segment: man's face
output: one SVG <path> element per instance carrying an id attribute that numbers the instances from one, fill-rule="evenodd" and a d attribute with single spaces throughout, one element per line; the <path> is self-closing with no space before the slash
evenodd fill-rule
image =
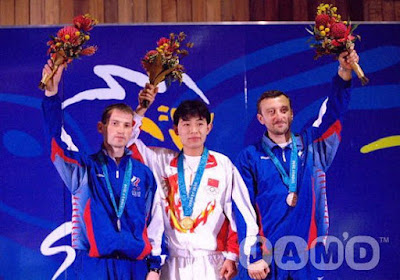
<path id="1" fill-rule="evenodd" d="M 103 134 L 104 139 L 104 143 L 106 147 L 110 146 L 114 148 L 120 148 L 125 147 L 129 140 L 131 136 L 133 128 L 133 118 L 132 114 L 116 109 L 112 109 L 110 117 L 106 124 L 104 124 L 101 122 L 98 123 L 98 131 Z"/>
<path id="2" fill-rule="evenodd" d="M 201 118 L 198 116 L 190 116 L 187 120 L 179 119 L 178 125 L 174 127 L 175 132 L 179 137 L 183 145 L 184 150 L 195 150 L 202 151 L 206 140 L 207 135 L 208 135 L 212 128 L 212 124 L 207 124 L 206 118 Z"/>
<path id="3" fill-rule="evenodd" d="M 282 95 L 272 98 L 263 99 L 260 103 L 260 113 L 257 114 L 257 118 L 261 124 L 266 127 L 270 136 L 277 135 L 275 136 L 284 135 L 290 131 L 290 126 L 292 122 L 293 118 L 293 114 L 288 98 Z"/>

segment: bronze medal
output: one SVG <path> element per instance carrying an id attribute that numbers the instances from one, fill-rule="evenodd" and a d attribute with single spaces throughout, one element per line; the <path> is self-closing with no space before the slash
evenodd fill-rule
<path id="1" fill-rule="evenodd" d="M 194 222 L 190 217 L 186 217 L 180 221 L 180 224 L 183 229 L 188 230 L 192 229 L 194 224 Z"/>
<path id="2" fill-rule="evenodd" d="M 294 207 L 296 206 L 298 198 L 297 194 L 294 192 L 289 192 L 289 193 L 286 199 L 286 202 L 289 206 Z"/>

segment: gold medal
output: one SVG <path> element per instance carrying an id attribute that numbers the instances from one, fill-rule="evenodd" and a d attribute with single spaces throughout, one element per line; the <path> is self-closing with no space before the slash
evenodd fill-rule
<path id="1" fill-rule="evenodd" d="M 286 199 L 286 203 L 290 206 L 292 207 L 296 206 L 298 198 L 297 194 L 294 192 L 289 192 L 289 193 Z"/>
<path id="2" fill-rule="evenodd" d="M 190 217 L 186 217 L 180 221 L 180 224 L 183 229 L 188 230 L 192 229 L 194 224 L 194 222 Z"/>

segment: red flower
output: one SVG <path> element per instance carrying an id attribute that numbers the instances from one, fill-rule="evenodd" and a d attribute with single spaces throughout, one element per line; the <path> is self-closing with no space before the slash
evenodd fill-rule
<path id="1" fill-rule="evenodd" d="M 163 37 L 158 40 L 157 45 L 158 47 L 161 46 L 166 43 L 166 44 L 170 44 L 170 40 L 167 38 Z"/>
<path id="2" fill-rule="evenodd" d="M 152 51 L 147 52 L 144 58 L 142 59 L 145 60 L 146 60 L 146 61 L 150 59 L 150 57 L 157 55 L 159 53 L 155 50 L 150 50 Z"/>
<path id="3" fill-rule="evenodd" d="M 331 26 L 331 34 L 334 38 L 338 39 L 342 39 L 347 37 L 348 33 L 347 34 L 348 29 L 346 25 L 343 23 L 339 22 L 334 24 Z"/>
<path id="4" fill-rule="evenodd" d="M 58 31 L 57 36 L 58 38 L 64 42 L 69 42 L 73 44 L 77 43 L 77 42 L 79 39 L 79 33 L 80 33 L 78 29 L 72 26 L 66 26 Z"/>
<path id="5" fill-rule="evenodd" d="M 337 47 L 339 47 L 343 45 L 344 44 L 340 41 L 342 40 L 337 40 L 333 39 L 331 42 L 331 44 Z"/>
<path id="6" fill-rule="evenodd" d="M 88 56 L 92 55 L 97 51 L 97 47 L 93 46 L 89 46 L 91 47 L 88 47 L 82 50 L 80 54 L 80 55 L 84 55 Z"/>
<path id="7" fill-rule="evenodd" d="M 321 26 L 321 25 L 326 27 L 329 22 L 330 24 L 331 20 L 331 19 L 329 15 L 325 14 L 319 14 L 321 15 L 317 15 L 315 19 L 316 25 L 317 27 Z"/>
<path id="8" fill-rule="evenodd" d="M 91 18 L 90 15 L 78 15 L 80 16 L 76 16 L 73 20 L 73 23 L 76 28 L 84 30 L 85 32 L 89 31 L 93 29 L 93 26 L 97 24 L 97 21 Z"/>

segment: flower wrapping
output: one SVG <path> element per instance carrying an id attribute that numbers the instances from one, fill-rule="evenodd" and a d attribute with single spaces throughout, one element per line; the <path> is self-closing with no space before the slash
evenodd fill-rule
<path id="1" fill-rule="evenodd" d="M 188 50 L 183 48 L 182 47 L 183 42 L 186 38 L 186 35 L 183 31 L 178 34 L 170 33 L 169 38 L 163 37 L 158 40 L 156 49 L 148 51 L 142 59 L 142 65 L 149 77 L 150 84 L 157 85 L 165 80 L 168 87 L 174 81 L 182 82 L 183 76 L 182 76 L 185 70 L 180 61 L 184 56 L 188 55 Z M 189 42 L 185 44 L 187 48 L 192 48 L 194 44 Z"/>
<path id="2" fill-rule="evenodd" d="M 46 43 L 49 47 L 47 53 L 53 62 L 54 66 L 51 75 L 44 75 L 39 85 L 40 89 L 44 90 L 47 83 L 52 77 L 60 65 L 70 63 L 76 58 L 93 55 L 97 51 L 97 46 L 84 46 L 90 39 L 90 35 L 89 31 L 97 24 L 97 20 L 94 19 L 88 14 L 76 16 L 73 20 L 73 26 L 65 26 L 58 31 L 56 36 L 49 36 L 52 38 Z"/>
<path id="3" fill-rule="evenodd" d="M 335 55 L 337 56 L 344 51 L 351 51 L 354 47 L 355 41 L 361 39 L 359 35 L 354 35 L 353 32 L 357 26 L 347 21 L 342 21 L 341 15 L 337 13 L 337 7 L 335 7 L 331 4 L 327 4 L 321 3 L 317 8 L 317 12 L 315 20 L 315 25 L 310 25 L 311 29 L 305 29 L 314 37 L 310 38 L 313 42 L 309 45 L 315 49 L 316 53 L 313 59 L 317 59 L 322 56 L 327 55 Z M 358 63 L 355 63 L 351 65 L 363 85 L 367 84 L 369 81 L 362 70 Z"/>

